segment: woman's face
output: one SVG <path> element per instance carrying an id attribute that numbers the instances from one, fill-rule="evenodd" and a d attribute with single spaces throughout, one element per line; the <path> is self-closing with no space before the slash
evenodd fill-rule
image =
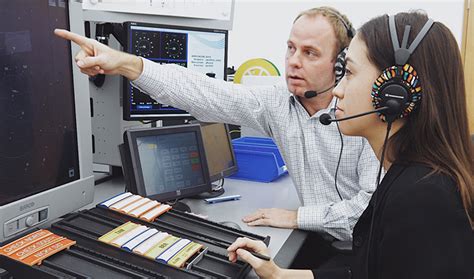
<path id="1" fill-rule="evenodd" d="M 333 91 L 333 94 L 339 99 L 337 105 L 336 118 L 341 118 L 374 110 L 372 103 L 371 94 L 372 85 L 381 72 L 368 59 L 366 44 L 356 35 L 350 44 L 346 58 L 347 65 L 346 68 L 346 73 L 344 77 Z M 365 116 L 360 117 L 345 121 L 338 122 L 340 129 L 343 134 L 353 136 L 362 136 L 367 137 L 373 128 L 379 126 L 384 125 L 377 114 L 370 114 Z"/>

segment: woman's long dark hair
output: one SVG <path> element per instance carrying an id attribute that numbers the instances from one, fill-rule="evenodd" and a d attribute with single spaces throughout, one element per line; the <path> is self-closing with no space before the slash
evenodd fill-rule
<path id="1" fill-rule="evenodd" d="M 414 52 L 408 61 L 416 70 L 420 77 L 423 91 L 421 101 L 415 111 L 407 118 L 406 124 L 388 140 L 388 160 L 395 161 L 421 162 L 433 168 L 434 172 L 447 174 L 456 182 L 461 195 L 463 204 L 472 226 L 474 229 L 474 151 L 469 134 L 463 66 L 458 45 L 454 37 L 448 28 L 441 23 L 435 22 L 428 33 Z M 390 36 L 388 22 L 388 16 L 384 15 L 373 19 L 362 26 L 357 35 L 367 44 L 369 60 L 381 70 L 395 64 L 394 53 Z M 402 41 L 403 31 L 406 25 L 411 25 L 411 30 L 408 42 L 411 43 L 428 19 L 425 14 L 418 12 L 400 13 L 395 16 L 399 40 Z"/>

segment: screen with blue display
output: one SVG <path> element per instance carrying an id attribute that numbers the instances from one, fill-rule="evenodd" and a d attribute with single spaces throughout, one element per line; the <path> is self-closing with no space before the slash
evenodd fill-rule
<path id="1" fill-rule="evenodd" d="M 224 30 L 158 25 L 127 22 L 125 25 L 127 32 L 127 45 L 125 50 L 130 53 L 143 57 L 157 63 L 164 64 L 176 64 L 202 73 L 214 78 L 226 80 L 227 38 L 228 31 Z M 125 79 L 124 90 L 124 120 L 148 120 L 178 118 L 191 118 L 188 112 L 163 104 L 159 103 L 138 89 L 132 86 L 130 82 Z"/>

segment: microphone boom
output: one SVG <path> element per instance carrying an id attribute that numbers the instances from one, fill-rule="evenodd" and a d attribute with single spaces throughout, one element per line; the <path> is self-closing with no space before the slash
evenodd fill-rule
<path id="1" fill-rule="evenodd" d="M 314 91 L 316 90 L 311 90 L 307 91 L 304 93 L 304 97 L 309 99 L 310 98 L 316 97 L 318 95 L 326 92 L 333 88 L 338 84 L 336 83 L 334 84 L 328 88 L 327 88 L 324 90 L 320 92 Z"/>
<path id="2" fill-rule="evenodd" d="M 319 118 L 321 124 L 325 125 L 329 125 L 332 122 L 336 122 L 343 121 L 347 120 L 364 116 L 369 114 L 376 113 L 388 110 L 391 108 L 386 106 L 385 106 L 375 110 L 366 112 L 359 114 L 354 115 L 338 119 L 337 118 L 333 118 L 327 113 L 322 114 Z"/>

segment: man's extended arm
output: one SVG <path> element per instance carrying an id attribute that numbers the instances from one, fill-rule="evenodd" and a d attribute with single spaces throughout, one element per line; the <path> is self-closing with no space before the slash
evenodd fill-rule
<path id="1" fill-rule="evenodd" d="M 283 92 L 271 87 L 249 88 L 213 79 L 206 76 L 175 65 L 160 65 L 133 55 L 115 50 L 96 41 L 65 30 L 55 29 L 55 35 L 70 40 L 80 46 L 81 50 L 75 57 L 76 63 L 82 72 L 91 76 L 99 74 L 117 74 L 122 75 L 134 82 L 135 85 L 162 103 L 186 110 L 199 120 L 211 122 L 223 122 L 247 126 L 258 130 L 268 135 L 271 134 L 267 115 L 268 107 L 280 105 L 281 101 L 289 99 Z"/>
<path id="2" fill-rule="evenodd" d="M 268 108 L 280 105 L 281 101 L 289 98 L 274 86 L 252 88 L 234 84 L 210 78 L 203 74 L 175 65 L 160 65 L 142 58 L 144 67 L 143 72 L 132 84 L 138 88 L 150 95 L 159 102 L 185 110 L 198 119 L 207 122 L 221 122 L 242 125 L 256 129 L 270 135 L 268 119 Z"/>

